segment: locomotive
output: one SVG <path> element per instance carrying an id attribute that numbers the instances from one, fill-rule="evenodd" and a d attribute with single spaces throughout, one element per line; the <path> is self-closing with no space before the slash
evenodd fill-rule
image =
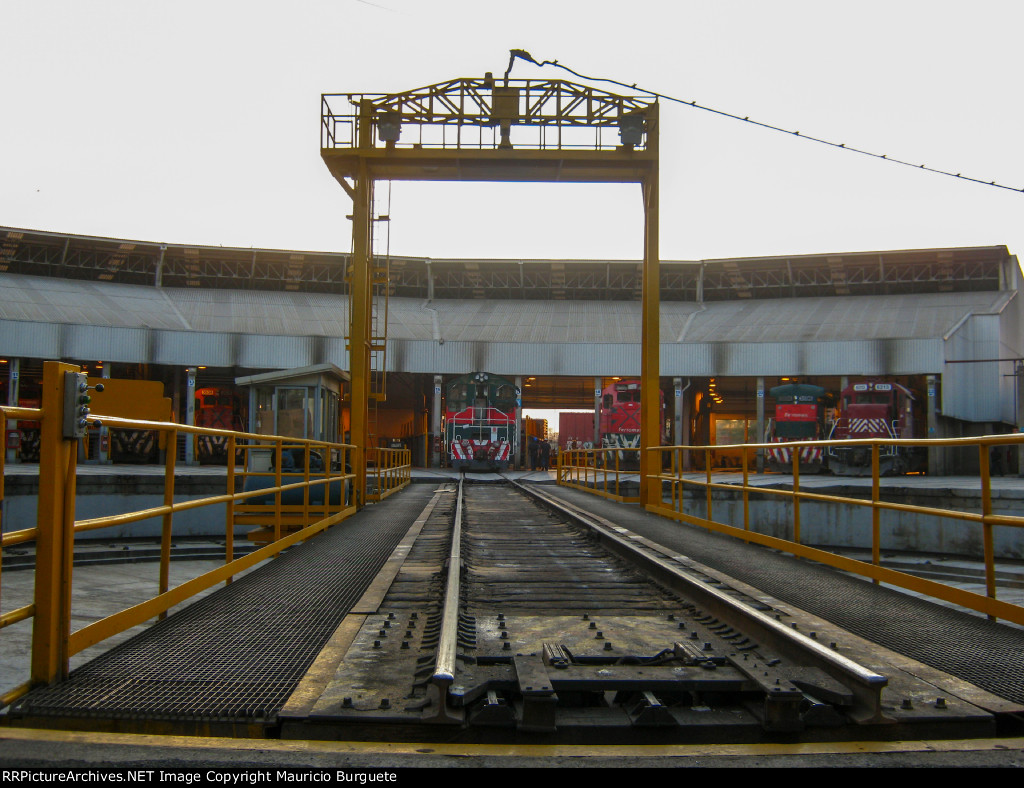
<path id="1" fill-rule="evenodd" d="M 848 385 L 841 393 L 840 414 L 833 426 L 829 440 L 844 440 L 878 438 L 909 439 L 922 436 L 922 432 L 915 423 L 914 395 L 911 391 L 900 383 L 872 380 Z M 927 455 L 921 447 L 909 447 L 881 445 L 879 449 L 879 475 L 894 475 L 924 470 Z M 871 474 L 871 446 L 832 446 L 828 448 L 828 464 L 831 471 L 838 475 L 866 476 Z"/>
<path id="2" fill-rule="evenodd" d="M 767 425 L 765 442 L 780 445 L 766 450 L 766 458 L 770 470 L 783 473 L 791 471 L 793 466 L 793 449 L 785 446 L 786 442 L 822 440 L 825 432 L 826 392 L 823 387 L 807 384 L 790 383 L 769 389 L 769 394 L 775 401 L 775 414 Z M 799 447 L 799 472 L 804 473 L 821 473 L 825 466 L 824 448 L 815 446 Z"/>
<path id="3" fill-rule="evenodd" d="M 508 468 L 516 454 L 516 414 L 519 403 L 520 392 L 513 383 L 504 378 L 485 372 L 479 372 L 455 378 L 447 384 L 445 403 L 445 442 L 450 466 L 461 471 L 472 470 L 495 471 Z"/>
<path id="4" fill-rule="evenodd" d="M 195 426 L 235 431 L 243 431 L 244 427 L 242 419 L 238 412 L 237 404 L 231 392 L 223 389 L 208 387 L 196 390 L 195 407 Z M 206 435 L 198 435 L 196 441 L 196 456 L 201 464 L 211 464 L 226 465 L 227 461 L 228 438 L 224 436 Z"/>
<path id="5" fill-rule="evenodd" d="M 600 421 L 600 429 L 602 448 L 609 449 L 639 449 L 641 436 L 641 382 L 637 380 L 620 380 L 603 389 L 601 398 Z M 619 451 L 619 460 L 633 466 L 639 467 L 639 451 Z M 664 393 L 660 392 L 660 407 L 659 420 L 662 444 L 666 443 L 667 437 L 664 432 Z"/>

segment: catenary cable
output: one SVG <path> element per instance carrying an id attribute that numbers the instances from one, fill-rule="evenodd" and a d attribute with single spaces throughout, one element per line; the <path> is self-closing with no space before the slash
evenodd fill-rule
<path id="1" fill-rule="evenodd" d="M 650 95 L 656 98 L 677 103 L 774 131 L 780 132 L 806 140 L 896 164 L 913 168 L 983 185 L 1024 194 L 1024 188 L 1017 188 L 1000 184 L 994 181 L 986 181 L 961 174 L 913 163 L 849 146 L 844 143 L 838 143 L 769 124 L 699 104 L 695 101 L 689 101 L 612 79 L 584 75 L 554 60 L 537 61 L 526 50 L 512 49 L 510 53 L 509 67 L 504 76 L 507 80 L 516 59 L 522 59 L 541 67 L 552 66 L 562 69 L 581 79 L 594 82 L 605 82 Z"/>

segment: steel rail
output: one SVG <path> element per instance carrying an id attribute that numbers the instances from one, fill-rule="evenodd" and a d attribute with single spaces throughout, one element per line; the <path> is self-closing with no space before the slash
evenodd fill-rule
<path id="1" fill-rule="evenodd" d="M 447 574 L 440 632 L 435 665 L 429 689 L 430 702 L 424 713 L 424 721 L 449 723 L 462 721 L 462 712 L 448 708 L 448 691 L 454 681 L 457 661 L 458 632 L 462 558 L 461 553 L 462 527 L 464 504 L 463 492 L 465 479 L 459 479 L 450 549 L 447 561 Z"/>
<path id="2" fill-rule="evenodd" d="M 674 561 L 651 551 L 642 549 L 624 534 L 626 529 L 578 507 L 516 482 L 511 482 L 514 486 L 594 533 L 606 547 L 622 557 L 654 573 L 692 599 L 709 612 L 728 621 L 731 626 L 760 641 L 764 646 L 790 658 L 798 657 L 806 664 L 820 669 L 848 687 L 856 698 L 861 722 L 884 722 L 881 694 L 889 679 L 796 631 L 686 572 Z"/>

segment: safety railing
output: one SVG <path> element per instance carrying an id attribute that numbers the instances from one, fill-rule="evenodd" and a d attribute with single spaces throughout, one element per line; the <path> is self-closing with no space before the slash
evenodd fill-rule
<path id="1" fill-rule="evenodd" d="M 8 425 L 19 420 L 40 421 L 44 412 L 38 408 L 0 407 L 0 435 L 7 435 Z M 4 527 L 3 516 L 3 507 L 0 505 L 0 547 L 5 548 L 34 540 L 38 532 L 38 528 L 28 528 L 9 535 L 1 533 Z M 31 618 L 35 615 L 36 606 L 34 602 L 0 614 L 0 630 Z M 0 503 L 3 502 L 5 494 L 6 452 L 0 449 Z M 16 688 L 14 696 L 9 699 L 10 692 L 0 696 L 0 707 L 5 706 L 28 689 L 28 683 Z M 0 565 L 0 598 L 2 598 L 3 580 L 2 565 Z"/>
<path id="2" fill-rule="evenodd" d="M 557 483 L 564 486 L 579 488 L 606 498 L 628 503 L 640 502 L 639 449 L 606 449 L 565 449 L 559 453 L 556 469 Z"/>
<path id="3" fill-rule="evenodd" d="M 412 466 L 410 449 L 391 449 L 379 448 L 368 451 L 368 483 L 372 479 L 373 487 L 367 491 L 367 501 L 380 501 L 411 483 L 411 472 Z"/>
<path id="4" fill-rule="evenodd" d="M 989 454 L 994 448 L 1021 444 L 1023 435 L 923 440 L 864 439 L 830 443 L 843 448 L 864 447 L 870 454 L 871 480 L 870 498 L 821 494 L 801 488 L 800 451 L 793 451 L 792 482 L 788 489 L 749 484 L 749 461 L 758 450 L 773 448 L 779 444 L 746 444 L 729 447 L 742 452 L 742 482 L 712 481 L 712 453 L 720 446 L 673 446 L 647 449 L 662 459 L 653 466 L 660 470 L 647 478 L 661 485 L 661 504 L 647 505 L 648 510 L 687 523 L 723 533 L 870 578 L 873 582 L 889 584 L 983 613 L 991 619 L 1001 619 L 1024 625 L 1024 607 L 996 599 L 994 532 L 996 527 L 1017 528 L 1024 526 L 1024 516 L 993 513 Z M 980 528 L 985 580 L 985 595 L 882 566 L 882 517 L 884 512 L 900 512 L 973 524 Z M 978 453 L 980 511 L 965 511 L 882 500 L 879 457 L 882 447 L 927 448 L 951 447 L 976 449 Z M 871 510 L 871 563 L 802 543 L 801 502 L 815 502 L 832 506 Z M 750 495 L 773 496 L 790 503 L 789 539 L 760 533 L 751 517 Z M 712 494 L 717 490 L 724 499 L 741 494 L 742 517 L 717 517 Z M 703 473 L 686 472 L 698 454 L 703 456 Z M 790 442 L 788 447 L 826 446 L 831 442 Z M 686 495 L 692 489 L 697 495 Z"/>
<path id="5" fill-rule="evenodd" d="M 9 419 L 36 419 L 42 422 L 36 527 L 2 533 L 2 548 L 34 541 L 36 546 L 34 602 L 0 616 L 0 629 L 33 617 L 30 680 L 12 689 L 0 687 L 0 708 L 10 704 L 36 686 L 67 677 L 70 656 L 155 617 L 163 617 L 170 608 L 292 546 L 315 535 L 356 512 L 351 490 L 354 477 L 348 470 L 355 447 L 349 445 L 96 415 L 106 427 L 155 430 L 168 433 L 168 446 L 175 446 L 178 433 L 227 437 L 228 445 L 225 494 L 175 502 L 175 451 L 165 452 L 163 504 L 143 510 L 81 520 L 74 519 L 77 440 L 62 437 L 64 373 L 77 372 L 77 367 L 56 362 L 44 362 L 42 409 L 0 408 L 0 431 Z M 133 523 L 161 517 L 159 577 L 154 597 L 71 632 L 71 590 L 75 536 L 88 531 Z M 171 589 L 168 581 L 174 515 L 188 510 L 217 505 L 225 506 L 225 563 Z M 249 538 L 268 543 L 241 558 L 234 558 L 234 532 L 237 525 L 263 526 Z M 235 456 L 245 457 L 244 470 L 237 470 Z M 256 461 L 262 452 L 263 465 Z"/>

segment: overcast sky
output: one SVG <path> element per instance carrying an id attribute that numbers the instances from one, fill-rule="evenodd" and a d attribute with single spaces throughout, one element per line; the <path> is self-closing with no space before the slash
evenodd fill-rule
<path id="1" fill-rule="evenodd" d="M 349 201 L 319 157 L 320 93 L 401 91 L 453 78 L 505 72 L 510 48 L 527 49 L 537 58 L 848 145 L 1024 189 L 1024 93 L 1020 86 L 1024 1 L 866 0 L 859 2 L 739 0 L 657 1 L 303 0 L 283 2 L 100 0 L 0 0 L 0 225 L 174 243 L 342 251 L 350 248 Z M 1024 253 L 1024 195 L 878 161 L 667 102 L 662 107 L 661 255 L 665 260 L 1004 244 L 1015 254 Z M 391 202 L 391 253 L 435 257 L 639 258 L 642 251 L 642 213 L 639 186 L 510 185 L 394 183 Z M 518 63 L 514 78 L 572 78 L 561 70 Z"/>

